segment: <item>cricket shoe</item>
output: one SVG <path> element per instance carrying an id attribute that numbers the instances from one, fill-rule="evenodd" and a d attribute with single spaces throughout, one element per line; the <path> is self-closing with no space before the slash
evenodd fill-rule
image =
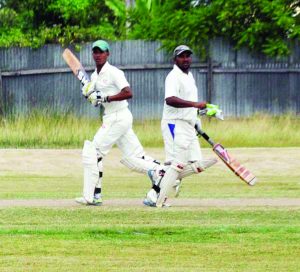
<path id="1" fill-rule="evenodd" d="M 89 206 L 87 205 L 96 206 L 101 206 L 102 204 L 102 200 L 101 198 L 97 199 L 95 198 L 94 197 L 93 202 L 89 202 L 83 197 L 78 197 L 80 198 L 76 198 L 75 201 L 80 204 L 83 205 Z"/>
<path id="2" fill-rule="evenodd" d="M 160 193 L 158 193 L 153 189 L 152 189 L 147 193 L 146 197 L 143 202 L 144 205 L 152 207 L 157 207 L 156 204 L 159 194 Z M 162 207 L 169 207 L 172 206 L 165 201 L 167 201 L 167 197 L 166 197 L 162 204 Z"/>

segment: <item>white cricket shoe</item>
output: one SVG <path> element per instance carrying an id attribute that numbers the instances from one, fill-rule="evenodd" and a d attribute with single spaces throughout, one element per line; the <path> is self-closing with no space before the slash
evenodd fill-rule
<path id="1" fill-rule="evenodd" d="M 89 202 L 83 197 L 78 197 L 80 198 L 76 198 L 75 201 L 80 204 L 83 205 L 89 206 L 87 205 L 96 206 L 101 206 L 102 204 L 102 200 L 101 198 L 97 199 L 95 198 L 94 197 L 93 202 Z"/>
<path id="2" fill-rule="evenodd" d="M 143 202 L 144 205 L 152 207 L 157 207 L 156 204 L 159 194 L 160 193 L 158 193 L 153 189 L 152 189 L 147 193 L 146 197 Z M 162 207 L 169 207 L 172 206 L 168 203 L 166 203 L 167 199 L 167 197 L 166 197 L 162 204 Z"/>
<path id="3" fill-rule="evenodd" d="M 147 193 L 146 197 L 143 202 L 144 205 L 152 207 L 156 207 L 156 204 L 158 197 L 159 194 L 153 189 L 152 189 Z"/>

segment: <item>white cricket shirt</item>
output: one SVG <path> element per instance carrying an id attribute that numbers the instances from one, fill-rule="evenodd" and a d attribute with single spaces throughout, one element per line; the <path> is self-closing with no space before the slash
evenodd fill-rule
<path id="1" fill-rule="evenodd" d="M 197 102 L 198 100 L 198 92 L 194 78 L 191 72 L 187 74 L 182 71 L 177 65 L 174 65 L 173 68 L 167 76 L 165 82 L 165 99 L 174 96 L 188 101 Z M 179 119 L 183 120 L 192 121 L 197 118 L 197 109 L 192 107 L 186 108 L 177 108 L 167 105 L 165 101 L 163 112 L 163 119 Z"/>
<path id="2" fill-rule="evenodd" d="M 110 96 L 118 94 L 123 88 L 130 86 L 125 76 L 123 71 L 112 65 L 111 66 L 107 61 L 102 68 L 99 74 L 97 73 L 97 69 L 92 73 L 91 77 L 91 81 L 95 81 L 95 86 L 96 90 L 100 92 L 104 96 Z M 128 107 L 128 103 L 126 99 L 121 101 L 115 101 L 107 103 L 102 103 L 105 109 L 104 113 L 109 114 L 120 110 Z"/>

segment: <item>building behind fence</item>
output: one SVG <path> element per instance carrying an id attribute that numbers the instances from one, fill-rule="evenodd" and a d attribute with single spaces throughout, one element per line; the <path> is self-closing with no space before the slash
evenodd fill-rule
<path id="1" fill-rule="evenodd" d="M 200 63 L 198 58 L 194 58 L 192 72 L 195 78 L 199 91 L 200 100 L 206 100 L 221 106 L 226 116 L 248 116 L 258 112 L 265 112 L 276 115 L 288 112 L 299 114 L 300 108 L 300 50 L 296 45 L 291 56 L 278 60 L 260 56 L 253 56 L 245 50 L 236 51 L 227 43 L 220 39 L 216 39 L 210 43 L 210 57 L 206 63 Z M 29 113 L 35 109 L 59 113 L 73 113 L 77 115 L 95 117 L 99 115 L 99 108 L 94 108 L 81 97 L 80 84 L 74 77 L 62 58 L 63 47 L 56 45 L 46 45 L 40 49 L 22 48 L 16 48 L 0 49 L 0 115 L 20 115 Z M 157 42 L 135 41 L 111 42 L 111 55 L 108 62 L 124 70 L 133 91 L 134 97 L 129 103 L 135 119 L 160 119 L 162 112 L 164 97 L 164 79 L 172 67 L 172 60 L 170 55 L 159 49 L 161 45 Z M 91 44 L 87 44 L 76 53 L 86 69 L 90 74 L 94 68 L 91 52 Z"/>

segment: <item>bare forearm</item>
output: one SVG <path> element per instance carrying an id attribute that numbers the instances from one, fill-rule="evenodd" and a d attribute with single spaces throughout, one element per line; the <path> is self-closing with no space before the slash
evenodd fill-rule
<path id="1" fill-rule="evenodd" d="M 206 107 L 206 103 L 205 101 L 201 102 L 195 102 L 184 100 L 180 98 L 173 96 L 174 97 L 169 97 L 165 99 L 167 105 L 177 108 L 184 108 L 193 107 L 202 109 Z"/>
<path id="2" fill-rule="evenodd" d="M 108 102 L 119 101 L 125 100 L 127 99 L 131 99 L 132 97 L 132 93 L 130 88 L 128 87 L 126 87 L 122 89 L 118 94 L 111 96 L 108 97 Z"/>

